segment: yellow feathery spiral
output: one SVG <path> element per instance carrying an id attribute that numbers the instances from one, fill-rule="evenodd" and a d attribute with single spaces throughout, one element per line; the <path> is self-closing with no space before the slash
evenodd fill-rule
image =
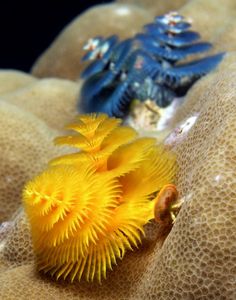
<path id="1" fill-rule="evenodd" d="M 159 200 L 157 193 L 166 185 L 172 183 L 176 169 L 175 156 L 169 152 L 164 151 L 163 147 L 156 144 L 156 140 L 151 138 L 137 138 L 136 130 L 125 126 L 120 126 L 121 120 L 113 118 L 109 118 L 103 114 L 98 115 L 81 115 L 76 123 L 69 125 L 68 128 L 74 130 L 76 134 L 57 138 L 55 143 L 65 145 L 70 145 L 81 150 L 77 153 L 61 156 L 50 162 L 48 169 L 28 183 L 25 187 L 23 193 L 23 201 L 31 226 L 34 247 L 38 260 L 39 269 L 56 277 L 73 280 L 84 278 L 89 281 L 93 281 L 96 277 L 99 281 L 106 276 L 107 270 L 117 263 L 117 259 L 122 259 L 126 251 L 138 246 L 144 233 L 144 225 L 159 214 L 154 212 L 156 207 L 164 208 L 165 199 Z"/>

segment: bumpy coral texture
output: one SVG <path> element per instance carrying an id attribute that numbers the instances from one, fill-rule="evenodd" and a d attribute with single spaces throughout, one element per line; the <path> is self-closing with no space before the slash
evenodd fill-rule
<path id="1" fill-rule="evenodd" d="M 24 72 L 9 70 L 1 70 L 0 73 L 0 95 L 3 95 L 16 90 L 17 89 L 24 87 L 36 81 L 38 81 L 34 77 L 24 73 Z"/>
<path id="2" fill-rule="evenodd" d="M 49 127 L 62 130 L 64 128 L 65 124 L 69 122 L 76 114 L 75 108 L 76 104 L 75 99 L 77 97 L 79 89 L 79 85 L 67 80 L 51 79 L 46 79 L 39 81 L 35 80 L 30 84 L 25 87 L 18 88 L 1 96 L 1 99 L 9 103 L 13 104 L 26 111 L 32 113 L 45 122 Z"/>
<path id="3" fill-rule="evenodd" d="M 57 129 L 61 129 L 69 120 L 73 119 L 75 112 L 78 87 L 75 83 L 57 79 L 53 80 L 49 79 L 39 81 L 28 75 L 18 72 L 8 72 L 1 72 L 0 81 L 4 83 L 6 79 L 10 88 L 8 93 L 3 93 L 0 97 L 0 147 L 1 151 L 0 170 L 0 222 L 7 221 L 18 208 L 21 202 L 21 192 L 25 182 L 44 168 L 50 158 L 64 152 L 51 144 L 51 141 L 58 133 Z M 56 115 L 51 119 L 52 109 Z M 5 73 L 5 80 L 2 76 Z M 43 116 L 41 119 L 36 116 Z"/>
<path id="4" fill-rule="evenodd" d="M 23 200 L 31 226 L 34 246 L 38 259 L 39 269 L 54 276 L 58 279 L 69 277 L 71 281 L 85 277 L 89 281 L 93 281 L 95 277 L 100 282 L 112 265 L 117 264 L 117 259 L 122 259 L 127 250 L 131 250 L 138 247 L 144 234 L 144 226 L 149 220 L 154 218 L 154 206 L 163 213 L 158 202 L 164 197 L 154 196 L 162 188 L 173 181 L 176 169 L 175 156 L 168 151 L 164 151 L 163 146 L 157 146 L 154 138 L 143 138 L 135 139 L 137 134 L 135 130 L 126 126 L 119 126 L 121 119 L 109 118 L 105 115 L 100 115 L 81 115 L 76 123 L 69 125 L 68 128 L 73 129 L 77 134 L 57 138 L 55 143 L 66 144 L 79 148 L 80 152 L 59 157 L 53 160 L 50 167 L 27 184 L 24 189 Z"/>
<path id="5" fill-rule="evenodd" d="M 0 226 L 0 299 L 7 299 L 110 299 L 158 299 L 162 300 L 197 299 L 236 300 L 235 281 L 236 244 L 235 239 L 236 225 L 235 180 L 236 114 L 235 71 L 236 52 L 231 52 L 226 56 L 216 72 L 200 80 L 188 93 L 185 104 L 178 112 L 172 125 L 176 126 L 178 122 L 190 116 L 196 112 L 200 114 L 185 140 L 175 146 L 179 167 L 177 186 L 182 196 L 186 200 L 170 233 L 163 244 L 159 240 L 159 226 L 154 224 L 146 226 L 146 236 L 139 250 L 127 254 L 117 267 L 109 275 L 109 280 L 104 281 L 102 285 L 79 283 L 54 282 L 36 273 L 29 228 L 22 210 L 10 220 Z M 235 22 L 236 9 L 234 0 L 191 0 L 178 11 L 194 19 L 194 30 L 201 32 L 203 39 L 213 41 L 216 52 L 224 50 L 236 51 L 236 41 L 234 33 L 236 29 Z M 18 167 L 8 170 L 17 178 L 22 178 L 24 182 L 35 172 L 35 165 L 27 160 L 27 155 L 18 160 L 27 164 L 26 174 L 18 172 Z M 4 202 L 5 211 L 16 201 L 19 208 L 19 195 L 10 195 L 14 188 L 14 184 L 5 188 L 8 201 Z M 20 140 L 16 140 L 16 149 L 12 152 L 16 158 L 20 145 L 28 142 L 27 133 Z M 50 141 L 44 143 L 39 144 L 45 147 L 45 153 L 52 153 Z M 14 133 L 14 128 L 11 124 L 11 132 L 5 135 L 6 146 Z M 42 136 L 35 135 L 31 138 L 36 146 Z M 64 48 L 69 45 L 70 36 L 66 34 L 68 41 L 64 35 Z M 1 177 L 1 187 L 7 185 L 2 172 Z M 16 126 L 22 124 L 18 120 L 19 115 L 14 114 Z M 10 113 L 4 120 L 7 125 L 12 118 Z M 36 156 L 41 147 L 34 147 Z M 66 64 L 65 69 L 70 73 L 70 65 Z M 41 169 L 46 165 L 38 161 Z M 48 59 L 48 71 L 52 67 Z M 26 133 L 31 126 L 25 126 Z M 77 53 L 77 45 L 73 51 Z M 46 130 L 42 135 L 47 136 Z M 4 159 L 8 158 L 7 151 Z M 54 61 L 58 63 L 57 56 Z"/>
<path id="6" fill-rule="evenodd" d="M 47 164 L 48 159 L 52 158 L 53 152 L 56 153 L 52 145 L 47 147 L 54 135 L 47 126 L 40 120 L 25 111 L 20 109 L 13 105 L 0 101 L 0 124 L 1 128 L 0 133 L 0 147 L 1 151 L 0 170 L 0 222 L 7 221 L 10 216 L 16 211 L 20 204 L 21 200 L 21 192 L 24 185 L 25 181 L 30 179 L 30 177 L 35 175 L 39 172 L 43 165 Z M 35 168 L 31 168 L 33 164 Z M 10 200 L 14 198 L 14 201 Z"/>

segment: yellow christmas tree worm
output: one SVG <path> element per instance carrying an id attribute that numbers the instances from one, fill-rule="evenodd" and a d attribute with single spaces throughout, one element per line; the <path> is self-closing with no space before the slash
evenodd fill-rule
<path id="1" fill-rule="evenodd" d="M 137 138 L 136 130 L 125 126 L 120 126 L 121 120 L 113 118 L 109 118 L 105 115 L 81 115 L 77 122 L 68 126 L 68 128 L 74 130 L 76 134 L 58 138 L 54 141 L 58 144 L 73 146 L 80 149 L 79 153 L 70 154 L 59 157 L 50 162 L 48 169 L 26 184 L 23 193 L 23 201 L 31 226 L 34 247 L 38 260 L 39 269 L 56 277 L 70 278 L 71 282 L 82 277 L 92 282 L 96 277 L 99 281 L 106 276 L 107 269 L 111 269 L 118 259 L 122 259 L 126 251 L 138 246 L 144 233 L 144 225 L 152 219 L 160 220 L 160 215 L 155 210 L 164 207 L 163 195 L 171 195 L 161 192 L 161 198 L 157 195 L 159 191 L 165 189 L 165 185 L 172 183 L 176 172 L 176 164 L 174 155 L 164 150 L 162 146 L 156 144 L 156 140 L 151 138 Z M 169 202 L 176 202 L 175 186 L 171 198 L 167 201 L 169 210 Z"/>

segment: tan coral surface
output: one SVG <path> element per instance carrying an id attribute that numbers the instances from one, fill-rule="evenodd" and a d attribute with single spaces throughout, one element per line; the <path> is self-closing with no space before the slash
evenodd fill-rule
<path id="1" fill-rule="evenodd" d="M 27 85 L 36 81 L 36 78 L 23 72 L 12 70 L 1 70 L 0 73 L 0 95 L 4 95 L 5 94 L 13 91 L 19 88 L 21 88 Z"/>
<path id="2" fill-rule="evenodd" d="M 19 207 L 21 200 L 21 190 L 26 180 L 27 180 L 41 170 L 42 166 L 47 164 L 48 159 L 53 156 L 53 146 L 51 142 L 53 136 L 53 132 L 44 122 L 27 112 L 11 104 L 0 101 L 0 129 L 0 147 L 1 151 L 0 170 L 0 221 L 4 221 Z"/>
<path id="3" fill-rule="evenodd" d="M 191 18 L 193 21 L 193 29 L 197 31 L 201 34 L 202 38 L 208 40 L 212 41 L 214 38 L 214 42 L 230 23 L 234 22 L 236 15 L 236 2 L 233 0 L 206 0 L 208 1 L 202 0 L 192 0 L 194 1 L 189 1 L 178 11 L 185 16 Z M 235 45 L 235 39 L 227 41 L 227 44 Z"/>
<path id="4" fill-rule="evenodd" d="M 0 299 L 76 299 L 131 300 L 136 299 L 181 300 L 209 299 L 224 300 L 236 300 L 236 241 L 235 237 L 236 227 L 236 79 L 236 52 L 227 55 L 217 70 L 197 82 L 189 92 L 183 105 L 176 113 L 172 123 L 172 127 L 197 112 L 199 116 L 185 139 L 180 140 L 173 148 L 177 155 L 179 167 L 177 183 L 181 198 L 185 200 L 176 222 L 164 242 L 160 238 L 160 228 L 153 222 L 146 227 L 146 238 L 138 251 L 129 252 L 113 271 L 108 274 L 108 279 L 100 284 L 57 282 L 40 275 L 36 271 L 27 221 L 20 205 L 20 190 L 23 183 L 30 177 L 44 167 L 49 157 L 54 156 L 56 150 L 50 142 L 57 132 L 28 109 L 26 111 L 4 100 L 0 102 L 1 123 L 0 146 L 2 155 L 0 163 L 0 207 L 4 222 L 0 227 Z M 198 15 L 200 0 L 194 0 L 188 3 L 189 13 Z M 223 12 L 229 8 L 233 14 L 233 1 L 227 0 Z M 214 4 L 211 0 L 206 0 L 203 7 L 210 7 Z M 25 100 L 31 102 L 34 95 L 29 93 Z M 226 41 L 233 51 L 235 41 Z M 218 29 L 210 28 L 213 37 Z M 42 94 L 43 102 L 46 103 L 47 94 Z M 75 100 L 68 105 L 72 108 Z M 71 84 L 72 95 L 75 89 Z M 58 119 L 64 116 L 59 112 Z M 36 100 L 35 105 L 40 105 Z"/>
<path id="5" fill-rule="evenodd" d="M 174 0 L 176 1 L 170 0 L 157 0 L 159 1 L 151 0 L 117 0 L 118 3 L 133 4 L 148 10 L 149 11 L 153 14 L 158 15 L 166 13 L 170 11 L 174 11 L 177 10 L 183 5 L 189 1 L 187 0 Z"/>
<path id="6" fill-rule="evenodd" d="M 0 96 L 0 100 L 13 104 L 27 111 L 32 113 L 41 119 L 46 122 L 47 125 L 55 129 L 61 129 L 75 116 L 77 111 L 76 106 L 77 101 L 79 93 L 79 84 L 72 82 L 68 80 L 54 79 L 43 79 L 45 80 L 36 81 L 29 85 L 25 87 L 16 89 L 10 93 Z"/>
<path id="7" fill-rule="evenodd" d="M 57 130 L 61 129 L 70 121 L 74 118 L 76 110 L 76 103 L 78 95 L 78 84 L 66 80 L 54 79 L 46 79 L 39 81 L 35 79 L 30 80 L 30 76 L 25 74 L 9 73 L 6 72 L 6 79 L 13 83 L 17 74 L 18 78 L 18 82 L 24 82 L 24 78 L 28 78 L 27 82 L 32 81 L 25 86 L 21 86 L 17 85 L 15 90 L 0 96 L 0 147 L 1 151 L 0 170 L 0 222 L 5 221 L 14 213 L 21 203 L 21 191 L 24 183 L 41 170 L 47 165 L 48 161 L 61 151 L 58 147 L 54 147 L 52 140 L 58 134 Z M 1 81 L 4 82 L 3 75 Z"/>

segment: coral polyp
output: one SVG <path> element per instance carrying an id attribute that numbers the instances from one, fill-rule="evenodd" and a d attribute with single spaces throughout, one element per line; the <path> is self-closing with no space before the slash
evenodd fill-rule
<path id="1" fill-rule="evenodd" d="M 79 152 L 58 157 L 51 161 L 47 169 L 26 184 L 23 193 L 23 201 L 31 226 L 34 249 L 37 256 L 39 269 L 58 278 L 68 278 L 72 281 L 83 278 L 91 282 L 96 278 L 100 281 L 118 260 L 123 258 L 126 251 L 138 247 L 144 234 L 144 225 L 156 216 L 155 207 L 159 207 L 157 201 L 159 201 L 158 193 L 164 186 L 173 182 L 176 170 L 175 156 L 156 143 L 156 139 L 148 138 L 137 138 L 136 130 L 125 126 L 120 126 L 121 120 L 102 115 L 81 115 L 77 121 L 67 127 L 77 132 L 75 134 L 57 138 L 55 142 L 59 144 L 72 146 L 81 150 Z"/>
<path id="2" fill-rule="evenodd" d="M 83 72 L 81 76 L 85 81 L 82 87 L 79 103 L 79 109 L 87 113 L 96 112 L 104 112 L 111 116 L 124 117 L 128 114 L 132 100 L 137 99 L 141 101 L 152 100 L 160 107 L 166 107 L 171 104 L 174 99 L 184 96 L 195 81 L 215 68 L 222 59 L 224 53 L 220 53 L 193 61 L 181 63 L 181 61 L 193 55 L 208 51 L 212 45 L 207 42 L 199 42 L 200 36 L 197 32 L 189 30 L 191 26 L 191 22 L 176 12 L 171 12 L 162 16 L 156 17 L 153 23 L 144 26 L 144 32 L 136 34 L 134 37 L 121 41 L 114 35 L 107 38 L 99 36 L 89 40 L 83 49 L 87 51 L 82 60 L 85 61 L 92 61 Z"/>

